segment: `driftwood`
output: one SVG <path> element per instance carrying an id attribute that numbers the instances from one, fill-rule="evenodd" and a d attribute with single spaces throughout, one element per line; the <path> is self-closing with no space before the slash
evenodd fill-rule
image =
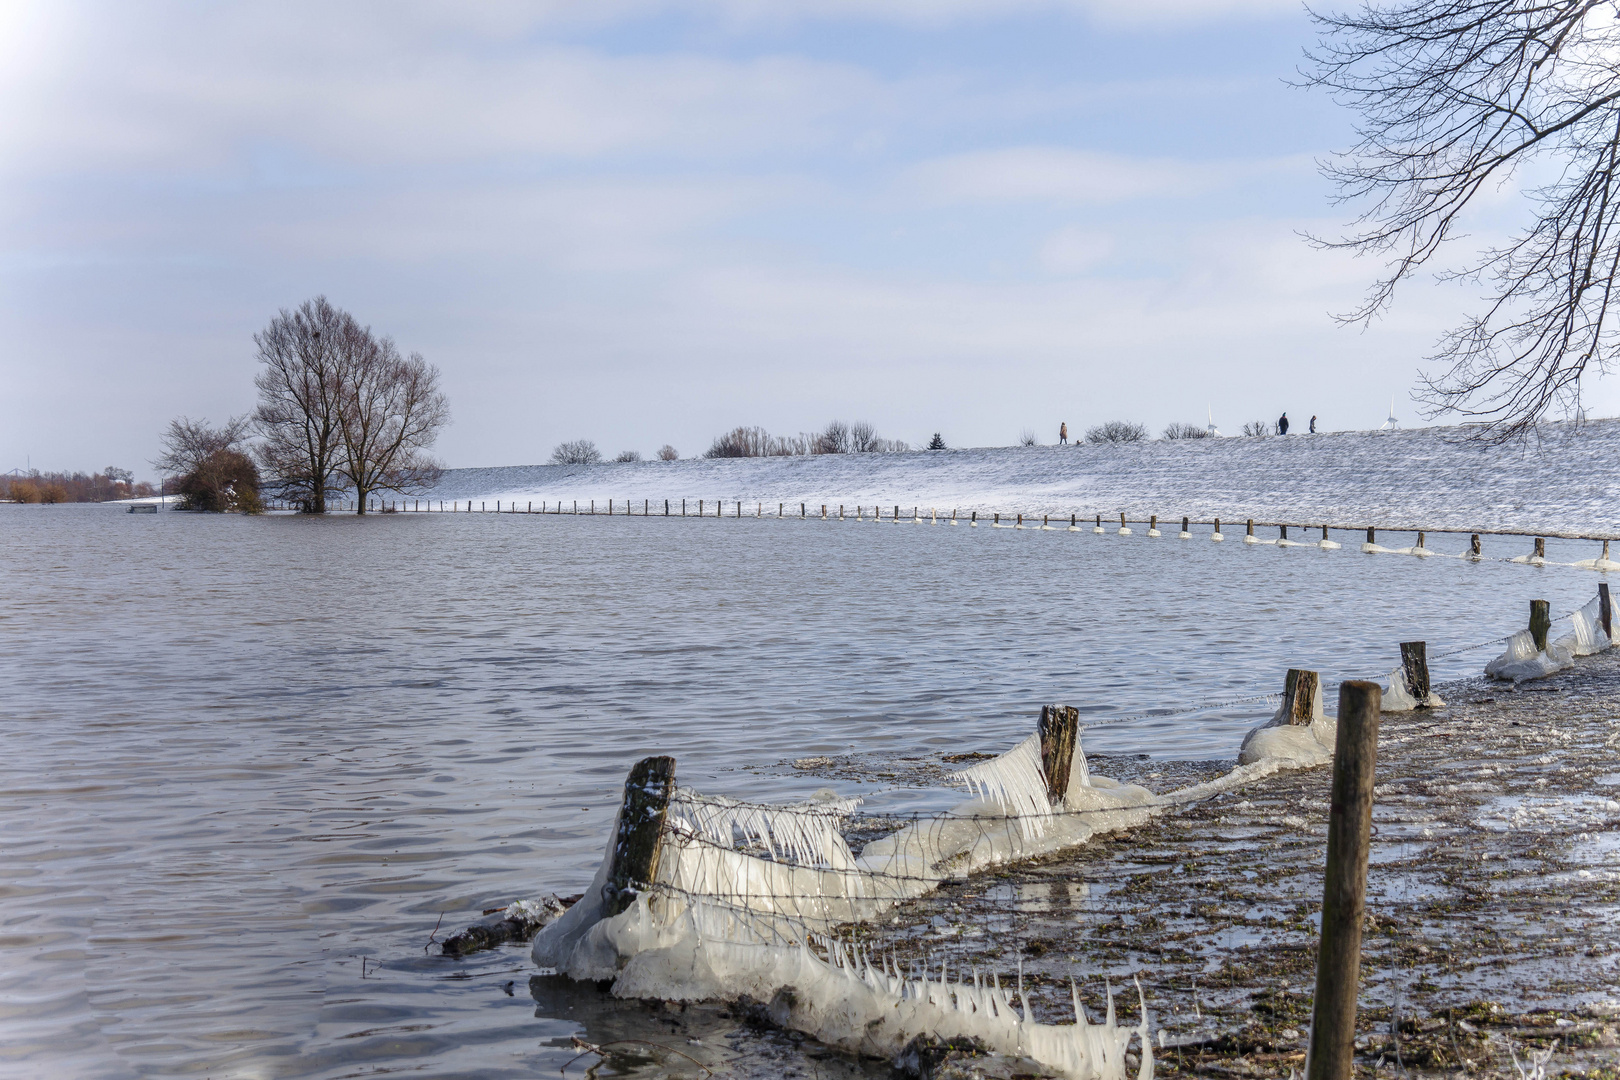
<path id="1" fill-rule="evenodd" d="M 474 925 L 446 939 L 441 946 L 441 956 L 459 957 L 510 942 L 528 942 L 542 928 L 569 908 L 580 896 L 562 898 L 552 895 L 510 916 L 504 915 L 511 908 L 492 909 L 502 914 L 501 918 Z"/>

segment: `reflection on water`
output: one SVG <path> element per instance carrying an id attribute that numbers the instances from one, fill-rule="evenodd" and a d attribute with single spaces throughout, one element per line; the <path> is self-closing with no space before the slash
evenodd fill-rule
<path id="1" fill-rule="evenodd" d="M 826 782 L 776 765 L 784 759 L 861 752 L 925 755 L 1004 747 L 1027 732 L 1041 701 L 1073 701 L 1088 723 L 1278 688 L 1287 665 L 1362 677 L 1395 667 L 1397 641 L 1426 638 L 1432 654 L 1518 627 L 1533 595 L 1566 612 L 1590 597 L 1598 577 L 1582 571 L 1078 533 L 765 521 L 428 515 L 320 519 L 126 515 L 117 507 L 0 507 L 0 670 L 4 676 L 0 788 L 0 1075 L 336 1077 L 407 1068 L 417 1075 L 526 1076 L 559 1068 L 577 1053 L 570 1039 L 644 1038 L 669 1022 L 584 987 L 529 993 L 527 953 L 513 948 L 451 961 L 426 946 L 498 904 L 548 891 L 578 892 L 595 869 L 627 765 L 648 752 L 676 753 L 684 783 L 746 798 L 801 796 Z M 1092 728 L 1088 749 L 1181 758 L 1228 757 L 1263 706 Z M 794 1054 L 711 1010 L 692 1056 L 780 1076 Z M 881 807 L 939 806 L 949 797 L 846 784 Z M 680 1059 L 629 1055 L 598 1070 L 680 1075 Z M 1437 679 L 1478 670 L 1485 652 L 1437 663 Z M 1084 911 L 1084 896 L 1022 898 Z M 1548 558 L 1589 556 L 1550 541 Z"/>

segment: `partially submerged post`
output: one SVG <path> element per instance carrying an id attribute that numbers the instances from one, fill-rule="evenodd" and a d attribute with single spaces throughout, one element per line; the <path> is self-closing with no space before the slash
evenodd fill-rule
<path id="1" fill-rule="evenodd" d="M 605 915 L 611 917 L 620 914 L 632 904 L 641 890 L 653 881 L 658 868 L 661 838 L 670 799 L 674 789 L 675 758 L 668 756 L 644 758 L 633 766 L 626 781 L 608 879 L 603 888 Z"/>
<path id="2" fill-rule="evenodd" d="M 1534 537 L 1534 546 L 1532 559 L 1545 559 L 1545 537 Z"/>
<path id="3" fill-rule="evenodd" d="M 1056 803 L 1066 795 L 1073 759 L 1078 743 L 1078 708 L 1053 704 L 1043 706 L 1038 724 L 1042 766 L 1047 783 L 1049 801 Z"/>
<path id="4" fill-rule="evenodd" d="M 1310 726 L 1314 718 L 1314 704 L 1319 685 L 1319 677 L 1316 671 L 1297 669 L 1287 669 L 1282 707 L 1286 724 L 1293 726 Z"/>
<path id="5" fill-rule="evenodd" d="M 1608 582 L 1600 582 L 1598 586 L 1599 600 L 1599 618 L 1600 624 L 1606 636 L 1612 639 L 1612 607 Z"/>
<path id="6" fill-rule="evenodd" d="M 1353 1074 L 1355 1030 L 1377 740 L 1382 692 L 1376 683 L 1354 680 L 1341 683 L 1333 772 L 1317 974 L 1305 1080 L 1350 1080 Z"/>
<path id="7" fill-rule="evenodd" d="M 1422 641 L 1400 642 L 1402 669 L 1408 693 L 1416 702 L 1416 707 L 1422 709 L 1430 708 L 1430 677 L 1426 659 L 1426 643 Z"/>
<path id="8" fill-rule="evenodd" d="M 1532 635 L 1535 647 L 1538 652 L 1544 652 L 1547 647 L 1547 636 L 1551 624 L 1548 600 L 1530 600 L 1530 610 L 1529 629 Z"/>
<path id="9" fill-rule="evenodd" d="M 1366 543 L 1370 545 L 1376 543 L 1375 536 L 1375 529 L 1372 527 L 1368 527 L 1366 533 Z"/>
<path id="10" fill-rule="evenodd" d="M 1470 541 L 1470 554 L 1476 558 L 1482 556 L 1482 547 L 1479 533 L 1471 534 Z"/>

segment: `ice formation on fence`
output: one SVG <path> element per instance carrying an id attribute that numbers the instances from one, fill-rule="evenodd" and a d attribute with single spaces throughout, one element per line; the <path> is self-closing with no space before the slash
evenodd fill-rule
<path id="1" fill-rule="evenodd" d="M 1590 655 L 1612 648 L 1616 640 L 1603 630 L 1601 622 L 1602 596 L 1595 598 L 1569 616 L 1572 625 L 1570 633 L 1556 640 L 1549 640 L 1545 650 L 1537 650 L 1531 630 L 1521 630 L 1510 637 L 1505 651 L 1486 665 L 1485 675 L 1516 683 L 1541 678 L 1572 667 L 1575 657 Z"/>
<path id="2" fill-rule="evenodd" d="M 1124 1050 L 1134 1031 L 1141 1035 L 1144 1077 L 1152 1075 L 1147 1029 L 1120 1029 L 1110 1016 L 1103 1024 L 1041 1025 L 1019 1016 L 997 982 L 908 979 L 853 954 L 830 937 L 842 925 L 872 920 L 896 904 L 990 865 L 1032 857 L 1084 842 L 1099 832 L 1134 825 L 1163 809 L 1151 791 L 1090 774 L 1077 739 L 1064 798 L 1050 800 L 1037 737 L 954 777 L 978 795 L 941 815 L 923 817 L 853 853 L 842 832 L 843 820 L 858 803 L 826 792 L 807 802 L 765 807 L 678 788 L 670 798 L 653 881 L 620 914 L 609 915 L 604 899 L 614 851 L 613 843 L 583 899 L 536 935 L 534 961 L 577 979 L 612 979 L 615 995 L 680 1000 L 754 998 L 771 1004 L 781 1023 L 832 1044 L 868 1053 L 896 1054 L 916 1035 L 977 1037 L 1000 1053 L 1026 1056 L 1075 1077 L 1125 1080 Z"/>
<path id="3" fill-rule="evenodd" d="M 625 910 L 612 915 L 605 899 L 616 846 L 611 838 L 595 879 L 580 901 L 535 936 L 533 959 L 575 979 L 611 980 L 615 995 L 673 1000 L 753 999 L 766 1004 L 773 1021 L 849 1051 L 894 1056 L 919 1034 L 979 1039 L 997 1053 L 1025 1057 L 1078 1080 L 1126 1080 L 1125 1052 L 1134 1035 L 1141 1043 L 1140 1080 L 1151 1077 L 1151 1048 L 1145 1003 L 1140 1027 L 1120 1028 L 1112 1014 L 1094 1026 L 1077 1006 L 1074 1025 L 1037 1025 L 994 975 L 902 975 L 892 960 L 861 953 L 837 939 L 841 927 L 874 920 L 899 904 L 986 867 L 1055 852 L 1285 769 L 1321 765 L 1332 759 L 1337 723 L 1324 713 L 1319 680 L 1309 702 L 1309 723 L 1291 724 L 1288 704 L 1245 738 L 1238 768 L 1215 780 L 1163 795 L 1089 773 L 1077 733 L 1066 786 L 1049 784 L 1039 734 L 1023 740 L 1000 756 L 951 775 L 975 796 L 941 814 L 923 816 L 854 852 L 844 831 L 859 802 L 824 791 L 793 805 L 760 805 L 678 788 L 670 795 L 651 882 L 640 882 Z M 1600 598 L 1571 616 L 1571 632 L 1538 654 L 1523 631 L 1490 667 L 1512 679 L 1522 664 L 1542 667 L 1609 648 L 1615 643 L 1601 628 Z M 1389 709 L 1413 704 L 1401 669 L 1390 674 Z"/>
<path id="4" fill-rule="evenodd" d="M 1412 711 L 1420 707 L 1435 708 L 1444 707 L 1444 701 L 1431 690 L 1423 701 L 1419 701 L 1410 691 L 1404 667 L 1399 667 L 1388 674 L 1382 696 L 1381 712 L 1399 712 Z"/>

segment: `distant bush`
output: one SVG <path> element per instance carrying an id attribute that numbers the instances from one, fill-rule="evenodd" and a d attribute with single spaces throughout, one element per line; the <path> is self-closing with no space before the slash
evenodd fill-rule
<path id="1" fill-rule="evenodd" d="M 1134 443 L 1144 441 L 1148 436 L 1148 430 L 1144 424 L 1126 421 L 1110 421 L 1091 428 L 1084 434 L 1087 443 L 1100 444 Z"/>
<path id="2" fill-rule="evenodd" d="M 1162 433 L 1162 438 L 1169 440 L 1200 439 L 1209 437 L 1208 427 L 1193 424 L 1179 423 L 1171 423 L 1165 427 Z"/>
<path id="3" fill-rule="evenodd" d="M 621 452 L 613 459 L 615 463 L 628 463 L 641 462 L 643 459 L 639 451 L 633 450 L 626 450 Z"/>
<path id="4" fill-rule="evenodd" d="M 671 461 L 679 459 L 679 452 L 671 444 L 665 444 L 657 451 L 657 458 L 661 461 Z"/>
<path id="5" fill-rule="evenodd" d="M 97 502 L 154 495 L 156 489 L 148 482 L 134 482 L 130 471 L 109 465 L 105 470 L 87 475 L 81 472 L 63 473 L 42 473 L 36 470 L 24 475 L 0 476 L 0 500 L 25 503 L 60 502 Z"/>
<path id="6" fill-rule="evenodd" d="M 947 448 L 941 434 L 936 431 L 925 449 L 932 450 L 943 450 Z"/>
<path id="7" fill-rule="evenodd" d="M 1252 437 L 1265 437 L 1271 433 L 1271 425 L 1263 421 L 1254 421 L 1243 424 L 1242 435 Z"/>
<path id="8" fill-rule="evenodd" d="M 703 456 L 707 458 L 733 458 L 769 456 L 773 439 L 763 427 L 740 426 L 717 437 Z"/>
<path id="9" fill-rule="evenodd" d="M 1022 429 L 1019 439 L 1019 445 L 1026 447 L 1033 447 L 1039 445 L 1039 442 L 1035 432 L 1031 429 Z"/>
<path id="10" fill-rule="evenodd" d="M 552 464 L 561 465 L 595 464 L 601 462 L 602 456 L 593 441 L 582 439 L 564 442 L 555 447 L 550 458 Z"/>
<path id="11" fill-rule="evenodd" d="M 830 422 L 822 432 L 810 438 L 810 453 L 815 454 L 842 454 L 850 452 L 852 447 L 850 428 L 838 419 Z"/>

